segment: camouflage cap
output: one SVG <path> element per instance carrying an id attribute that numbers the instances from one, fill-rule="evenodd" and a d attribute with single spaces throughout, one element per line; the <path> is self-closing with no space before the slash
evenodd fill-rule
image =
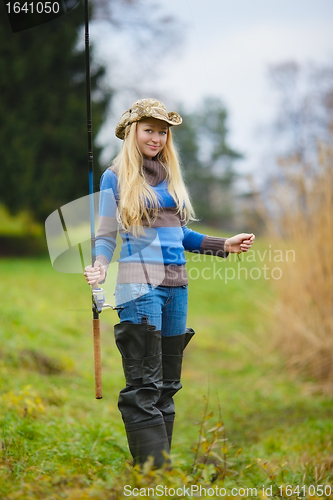
<path id="1" fill-rule="evenodd" d="M 182 118 L 177 112 L 168 112 L 164 104 L 156 99 L 150 98 L 142 99 L 135 102 L 130 109 L 126 111 L 121 117 L 116 127 L 115 134 L 118 138 L 123 139 L 125 138 L 125 130 L 128 125 L 146 118 L 152 117 L 166 122 L 172 125 L 178 125 L 182 123 Z"/>

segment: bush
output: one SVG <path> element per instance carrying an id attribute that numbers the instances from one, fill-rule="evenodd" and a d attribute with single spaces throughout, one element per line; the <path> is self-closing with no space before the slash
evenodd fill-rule
<path id="1" fill-rule="evenodd" d="M 271 245 L 285 246 L 294 250 L 295 257 L 292 261 L 280 263 L 283 274 L 281 279 L 276 281 L 278 299 L 274 306 L 274 318 L 272 331 L 275 345 L 282 351 L 289 367 L 316 380 L 325 391 L 333 391 L 333 330 L 332 315 L 333 293 L 333 261 L 332 257 L 333 235 L 333 150 L 331 145 L 320 143 L 318 149 L 318 158 L 315 165 L 303 164 L 293 159 L 282 162 L 279 177 L 274 184 L 274 195 L 271 199 L 273 209 L 266 219 Z"/>

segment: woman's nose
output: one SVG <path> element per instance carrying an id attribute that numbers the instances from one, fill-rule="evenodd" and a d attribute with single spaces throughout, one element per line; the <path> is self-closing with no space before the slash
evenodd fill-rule
<path id="1" fill-rule="evenodd" d="M 158 133 L 154 133 L 151 138 L 152 141 L 154 142 L 158 142 L 159 140 L 159 135 Z"/>

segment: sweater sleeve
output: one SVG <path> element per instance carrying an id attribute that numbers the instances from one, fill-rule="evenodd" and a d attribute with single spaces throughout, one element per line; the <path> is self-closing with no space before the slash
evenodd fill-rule
<path id="1" fill-rule="evenodd" d="M 112 259 L 114 251 L 116 246 L 117 230 L 118 225 L 117 220 L 117 203 L 116 201 L 118 196 L 117 185 L 117 177 L 113 171 L 107 169 L 102 176 L 100 186 L 99 218 L 99 225 L 96 236 L 96 259 L 103 264 L 106 269 L 107 269 Z"/>
<path id="2" fill-rule="evenodd" d="M 190 252 L 203 254 L 217 256 L 225 258 L 230 254 L 224 251 L 224 246 L 226 238 L 219 237 L 215 237 L 204 235 L 187 228 L 185 225 L 182 229 L 183 229 L 184 238 L 183 239 L 183 245 L 185 250 Z"/>

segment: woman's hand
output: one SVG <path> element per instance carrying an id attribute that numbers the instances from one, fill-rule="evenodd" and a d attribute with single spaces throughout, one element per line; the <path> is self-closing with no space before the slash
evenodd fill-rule
<path id="1" fill-rule="evenodd" d="M 104 266 L 98 261 L 95 261 L 94 266 L 90 265 L 86 267 L 85 268 L 84 275 L 86 280 L 89 285 L 94 285 L 93 288 L 98 288 L 98 283 L 102 281 L 104 281 L 106 274 Z"/>
<path id="2" fill-rule="evenodd" d="M 229 238 L 225 241 L 224 250 L 226 252 L 233 253 L 237 253 L 246 252 L 250 249 L 255 239 L 255 236 L 252 232 L 251 234 L 247 233 L 242 233 Z"/>

